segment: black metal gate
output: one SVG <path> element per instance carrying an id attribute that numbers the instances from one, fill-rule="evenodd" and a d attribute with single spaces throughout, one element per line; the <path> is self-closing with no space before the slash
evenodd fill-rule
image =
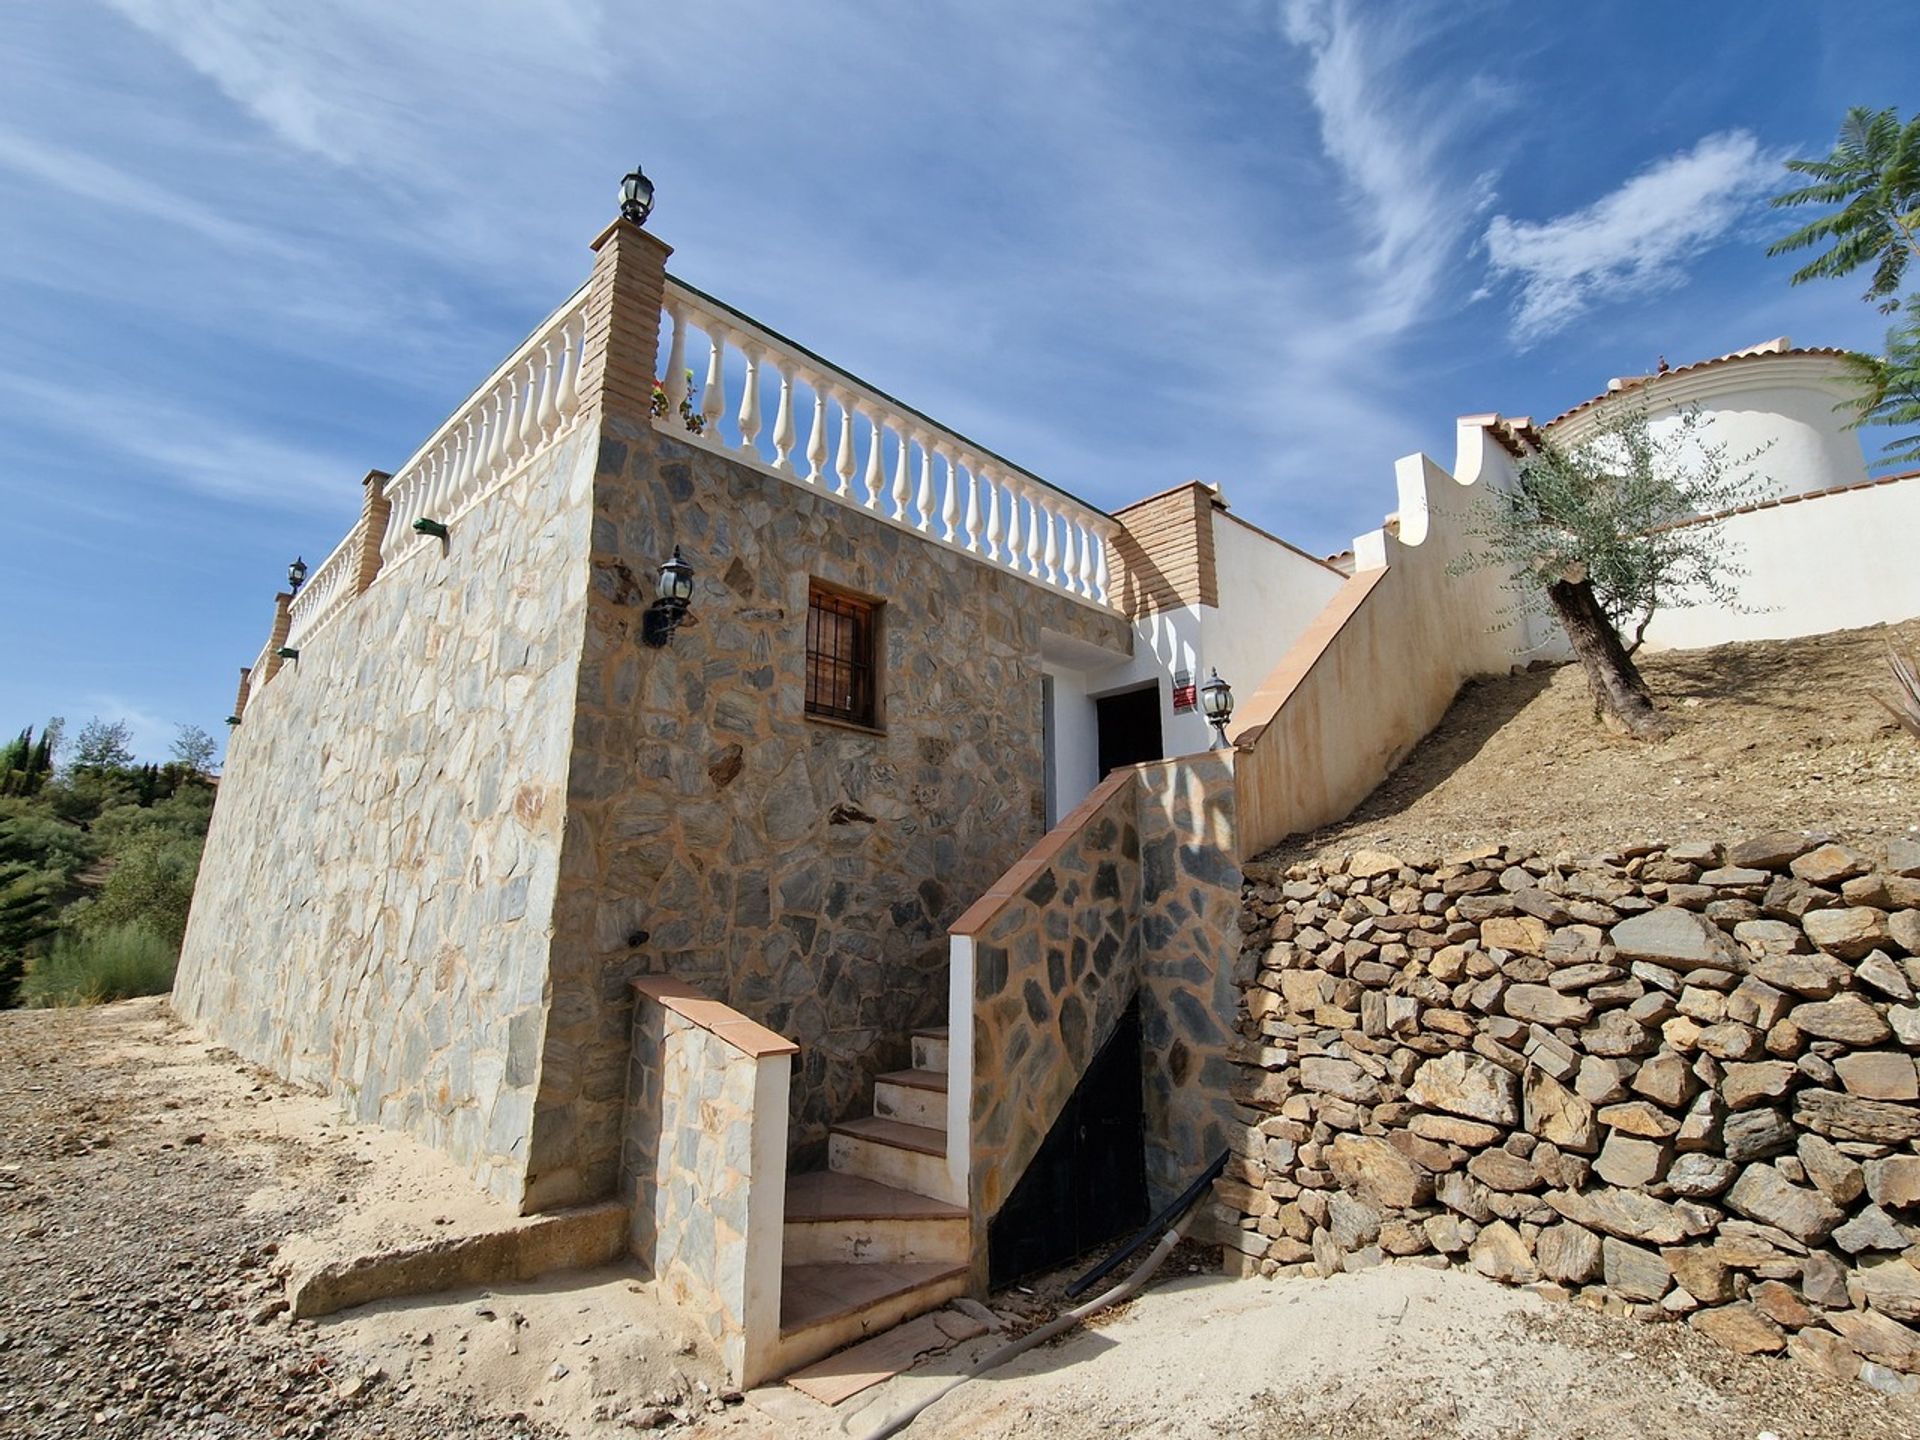
<path id="1" fill-rule="evenodd" d="M 996 1286 L 1064 1263 L 1141 1225 L 1147 1217 L 1139 1003 L 1137 996 L 1128 1006 L 1115 1031 L 1086 1070 L 1058 1120 L 989 1229 L 989 1280 Z"/>

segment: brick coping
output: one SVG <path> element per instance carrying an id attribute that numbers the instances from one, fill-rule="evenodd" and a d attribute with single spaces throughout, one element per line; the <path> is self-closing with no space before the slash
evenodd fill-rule
<path id="1" fill-rule="evenodd" d="M 674 977 L 650 976 L 637 978 L 631 982 L 635 994 L 651 999 L 663 1007 L 724 1040 L 746 1055 L 757 1059 L 799 1053 L 798 1043 L 751 1020 L 731 1007 L 702 995 L 692 987 Z"/>

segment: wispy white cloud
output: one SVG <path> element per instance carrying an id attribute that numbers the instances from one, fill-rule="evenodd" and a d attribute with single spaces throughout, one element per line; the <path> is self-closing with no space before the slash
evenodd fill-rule
<path id="1" fill-rule="evenodd" d="M 255 226 L 236 219 L 181 193 L 92 156 L 45 138 L 32 137 L 0 125 L 0 168 L 83 201 L 102 212 L 126 218 L 158 220 L 233 249 L 290 253 L 284 243 Z"/>
<path id="2" fill-rule="evenodd" d="M 1350 195 L 1350 212 L 1367 246 L 1365 265 L 1375 291 L 1365 318 L 1370 328 L 1386 334 L 1398 333 L 1422 317 L 1462 249 L 1461 242 L 1491 197 L 1492 176 L 1464 165 L 1452 154 L 1473 122 L 1497 106 L 1497 91 L 1471 79 L 1441 86 L 1417 53 L 1430 36 L 1412 11 L 1374 7 L 1358 13 L 1346 0 L 1286 0 L 1282 13 L 1285 35 L 1309 57 L 1306 85 L 1318 117 L 1321 143 Z"/>
<path id="3" fill-rule="evenodd" d="M 191 403 L 139 391 L 109 392 L 95 386 L 71 387 L 28 374 L 0 371 L 0 415 L 8 416 L 11 428 L 33 427 L 51 431 L 86 449 L 104 449 L 139 465 L 142 472 L 214 500 L 293 510 L 339 512 L 355 492 L 354 482 L 367 467 L 253 430 L 230 414 L 209 415 Z"/>
<path id="4" fill-rule="evenodd" d="M 1515 342 L 1525 346 L 1563 329 L 1596 304 L 1673 285 L 1684 277 L 1687 264 L 1731 232 L 1763 193 L 1778 182 L 1782 156 L 1765 151 L 1751 132 L 1736 130 L 1706 136 L 1693 147 L 1656 162 L 1592 204 L 1539 223 L 1495 215 L 1484 236 L 1494 276 L 1518 282 L 1512 327 Z"/>

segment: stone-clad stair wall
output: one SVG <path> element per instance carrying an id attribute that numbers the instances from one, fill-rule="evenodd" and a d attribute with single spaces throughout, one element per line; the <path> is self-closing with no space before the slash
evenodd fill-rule
<path id="1" fill-rule="evenodd" d="M 1688 1324 L 1739 1352 L 1784 1352 L 1829 1374 L 1920 1392 L 1920 844 L 1900 840 L 1883 850 L 1779 833 L 1738 843 L 1632 847 L 1603 857 L 1541 856 L 1490 846 L 1442 859 L 1363 851 L 1342 859 L 1245 868 L 1235 1161 L 1217 1187 L 1233 1268 L 1255 1274 L 1329 1273 L 1393 1260 L 1470 1266 L 1484 1275 L 1607 1310 Z"/>

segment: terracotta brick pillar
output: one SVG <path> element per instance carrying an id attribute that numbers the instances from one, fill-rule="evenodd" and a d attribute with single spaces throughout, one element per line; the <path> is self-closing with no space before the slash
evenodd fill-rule
<path id="1" fill-rule="evenodd" d="M 583 412 L 618 413 L 637 423 L 650 423 L 666 265 L 672 247 L 633 223 L 620 218 L 599 235 L 592 245 L 597 257 L 589 283 L 580 385 Z"/>
<path id="2" fill-rule="evenodd" d="M 278 652 L 286 643 L 290 628 L 290 609 L 292 593 L 282 592 L 275 596 L 275 616 L 267 648 L 266 666 L 263 681 L 270 680 L 276 675 L 284 663 Z"/>
<path id="3" fill-rule="evenodd" d="M 231 715 L 236 719 L 243 717 L 249 695 L 251 668 L 242 666 L 239 671 L 240 678 L 234 706 Z"/>
<path id="4" fill-rule="evenodd" d="M 381 545 L 389 520 L 391 501 L 385 490 L 386 483 L 393 477 L 387 472 L 371 469 L 364 478 L 360 546 L 354 585 L 354 595 L 364 594 L 378 574 L 382 562 Z"/>

